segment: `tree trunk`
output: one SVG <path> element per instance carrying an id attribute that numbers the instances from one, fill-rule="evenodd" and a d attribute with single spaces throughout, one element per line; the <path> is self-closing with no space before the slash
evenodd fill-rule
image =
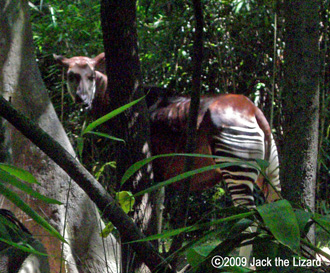
<path id="1" fill-rule="evenodd" d="M 319 35 L 319 2 L 311 0 L 295 1 L 284 1 L 285 20 L 286 26 L 284 60 L 285 58 L 285 86 L 282 97 L 284 119 L 283 132 L 284 140 L 283 142 L 281 164 L 281 176 L 284 197 L 295 203 L 300 204 L 313 211 L 315 207 L 315 186 L 317 165 L 318 145 L 319 101 L 319 74 L 320 70 L 319 61 L 319 47 L 318 43 Z"/>
<path id="2" fill-rule="evenodd" d="M 140 64 L 138 54 L 136 24 L 136 1 L 128 0 L 118 1 L 102 0 L 101 13 L 102 25 L 104 36 L 104 43 L 106 59 L 106 69 L 108 77 L 108 90 L 110 101 L 110 106 L 109 111 L 113 110 L 145 95 L 142 88 L 140 88 L 141 82 Z M 147 108 L 145 100 L 129 109 L 123 114 L 118 116 L 111 124 L 112 133 L 120 137 L 126 141 L 126 144 L 119 143 L 117 157 L 117 178 L 120 180 L 127 168 L 137 161 L 143 159 L 149 151 L 150 126 Z M 131 184 L 126 186 L 136 192 L 146 188 L 152 180 L 150 167 L 138 174 L 139 178 L 135 177 Z M 143 184 L 137 182 L 143 180 Z"/>
<path id="3" fill-rule="evenodd" d="M 118 246 L 114 238 L 110 236 L 103 243 L 99 233 L 103 225 L 95 206 L 84 192 L 69 177 L 65 172 L 34 145 L 6 122 L 3 122 L 1 139 L 2 159 L 6 156 L 6 161 L 30 171 L 42 185 L 36 188 L 40 193 L 63 202 L 62 206 L 45 204 L 26 195 L 21 196 L 28 204 L 51 223 L 65 238 L 69 244 L 63 245 L 63 258 L 65 262 L 61 265 L 61 253 L 62 245 L 58 240 L 50 236 L 42 229 L 31 221 L 14 206 L 5 200 L 2 207 L 8 208 L 15 213 L 34 235 L 38 235 L 50 255 L 50 262 L 51 272 L 60 272 L 60 267 L 65 267 L 65 272 L 107 272 L 106 267 L 112 272 L 117 272 Z M 74 156 L 74 151 L 56 115 L 40 76 L 35 59 L 31 28 L 29 21 L 29 15 L 28 0 L 6 0 L 0 2 L 1 15 L 0 28 L 0 93 L 11 102 L 14 107 L 33 120 Z M 104 246 L 107 252 L 105 257 Z"/>
<path id="4" fill-rule="evenodd" d="M 113 1 L 111 0 L 103 0 L 101 3 L 101 21 L 102 25 L 106 60 L 106 70 L 108 78 L 108 87 L 107 91 L 110 99 L 110 107 L 109 111 L 113 110 L 145 95 L 141 87 L 141 76 L 137 42 L 136 17 L 136 1 L 132 0 Z M 151 156 L 150 147 L 150 126 L 147 108 L 145 100 L 142 101 L 111 121 L 111 133 L 117 137 L 124 139 L 125 143 L 118 143 L 116 149 L 117 173 L 116 175 L 118 182 L 130 165 L 138 161 Z M 158 191 L 151 194 L 146 194 L 137 200 L 134 210 L 134 220 L 145 234 L 153 234 L 157 232 L 156 209 Z M 151 165 L 149 165 L 139 171 L 132 180 L 124 185 L 118 185 L 118 189 L 131 191 L 135 193 L 152 186 L 153 175 Z M 123 248 L 123 257 L 129 256 L 123 259 L 124 272 L 131 272 L 132 268 L 130 268 L 134 254 L 130 253 L 129 247 Z"/>

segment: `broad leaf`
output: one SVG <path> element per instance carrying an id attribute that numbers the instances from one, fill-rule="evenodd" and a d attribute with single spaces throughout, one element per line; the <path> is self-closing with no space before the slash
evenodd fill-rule
<path id="1" fill-rule="evenodd" d="M 314 221 L 326 231 L 327 231 L 328 234 L 330 234 L 330 219 L 329 215 L 324 215 L 318 214 L 316 213 L 312 218 Z"/>
<path id="2" fill-rule="evenodd" d="M 288 247 L 293 251 L 298 254 L 300 253 L 300 234 L 299 225 L 296 216 L 290 203 L 286 200 L 281 200 L 276 202 L 260 206 L 256 208 L 263 220 L 265 224 L 269 229 L 273 235 L 279 242 Z"/>
<path id="3" fill-rule="evenodd" d="M 121 207 L 124 211 L 126 213 L 133 211 L 133 207 L 135 203 L 135 199 L 132 193 L 127 191 L 121 191 L 116 194 L 116 199 L 119 203 Z"/>
<path id="4" fill-rule="evenodd" d="M 304 237 L 307 235 L 310 225 L 307 224 L 313 222 L 311 221 L 310 221 L 313 214 L 304 210 L 300 209 L 296 209 L 295 212 L 299 227 L 301 234 L 302 237 Z"/>
<path id="5" fill-rule="evenodd" d="M 200 246 L 188 249 L 187 254 L 187 260 L 188 262 L 193 268 L 198 266 L 202 261 L 206 259 L 206 258 L 216 246 L 214 245 L 209 245 L 207 246 Z"/>
<path id="6" fill-rule="evenodd" d="M 133 207 L 135 203 L 135 199 L 132 193 L 127 191 L 123 191 L 116 193 L 116 202 L 117 200 L 123 210 L 126 214 L 133 210 Z M 100 236 L 104 238 L 108 237 L 111 232 L 113 231 L 114 227 L 115 226 L 111 223 L 113 222 L 109 222 L 103 230 L 101 231 Z"/>

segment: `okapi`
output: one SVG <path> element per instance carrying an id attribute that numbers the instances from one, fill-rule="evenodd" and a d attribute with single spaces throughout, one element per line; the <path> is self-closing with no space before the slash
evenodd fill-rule
<path id="1" fill-rule="evenodd" d="M 273 187 L 261 176 L 258 170 L 247 165 L 240 164 L 195 175 L 191 181 L 191 190 L 196 191 L 208 188 L 217 184 L 223 179 L 226 183 L 234 205 L 243 205 L 251 208 L 255 206 L 253 194 L 253 187 L 256 183 L 264 194 L 267 202 L 271 202 L 279 198 L 278 194 L 281 190 L 279 179 L 278 157 L 277 150 L 269 125 L 261 110 L 252 103 L 249 99 L 242 95 L 224 94 L 211 96 L 202 96 L 199 109 L 197 129 L 197 153 L 218 156 L 214 158 L 195 158 L 195 168 L 222 163 L 235 162 L 239 159 L 251 162 L 260 159 L 268 161 L 269 165 L 266 171 L 267 176 Z M 147 95 L 147 103 L 150 111 L 151 123 L 151 139 L 153 155 L 184 152 L 185 142 L 185 132 L 190 104 L 190 98 L 185 96 L 169 97 L 162 95 L 155 99 L 149 99 Z M 77 103 L 82 103 L 86 109 L 90 109 L 93 116 L 99 117 L 107 113 L 110 104 L 107 92 L 107 76 L 96 70 L 99 65 L 103 65 L 106 56 L 102 53 L 94 58 L 83 57 L 79 56 L 70 58 L 54 55 L 55 60 L 63 66 L 68 68 L 67 74 L 68 88 L 71 95 Z M 184 157 L 165 157 L 154 161 L 154 176 L 165 180 L 177 175 L 183 171 Z"/>
<path id="2" fill-rule="evenodd" d="M 197 144 L 196 153 L 217 156 L 213 158 L 195 158 L 194 169 L 221 163 L 230 163 L 235 164 L 223 168 L 205 172 L 193 176 L 191 180 L 191 191 L 199 191 L 213 186 L 224 180 L 235 207 L 241 205 L 250 208 L 255 208 L 255 202 L 253 194 L 254 184 L 257 184 L 262 191 L 267 202 L 271 202 L 279 198 L 278 194 L 281 190 L 279 178 L 279 166 L 277 149 L 268 123 L 262 111 L 252 103 L 249 99 L 242 95 L 222 94 L 224 95 L 202 96 L 198 115 L 197 134 Z M 190 97 L 180 96 L 173 97 L 161 96 L 154 98 L 149 93 L 146 97 L 151 119 L 151 146 L 153 155 L 184 152 L 186 140 L 186 129 L 190 103 Z M 96 118 L 106 114 L 110 104 L 107 92 L 107 76 L 96 70 L 99 65 L 104 63 L 105 55 L 102 53 L 94 58 L 82 57 L 66 58 L 62 56 L 54 55 L 55 60 L 63 66 L 68 68 L 67 75 L 69 90 L 76 102 L 82 103 Z M 157 182 L 168 179 L 183 172 L 185 162 L 184 157 L 164 157 L 153 161 L 153 168 Z M 257 169 L 248 164 L 234 163 L 238 160 L 243 160 L 247 162 L 254 162 L 259 159 L 265 160 L 269 162 L 266 172 L 269 182 L 265 180 Z M 252 247 L 248 246 L 240 249 L 240 255 L 249 257 Z M 256 228 L 252 227 L 252 232 Z"/>

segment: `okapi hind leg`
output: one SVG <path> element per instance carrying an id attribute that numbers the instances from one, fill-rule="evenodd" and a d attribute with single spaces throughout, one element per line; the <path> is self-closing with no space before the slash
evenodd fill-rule
<path id="1" fill-rule="evenodd" d="M 244 184 L 228 183 L 227 187 L 230 195 L 231 195 L 234 206 L 243 206 L 252 209 L 256 207 L 255 204 L 253 193 L 253 185 L 252 183 L 248 184 Z M 249 263 L 253 249 L 252 244 L 251 244 L 244 246 L 239 249 L 239 256 L 241 257 L 245 257 Z M 254 233 L 257 231 L 257 227 L 254 225 L 252 225 L 245 230 L 244 233 Z M 248 242 L 248 240 L 241 242 L 244 243 Z"/>
<path id="2" fill-rule="evenodd" d="M 246 207 L 250 209 L 255 208 L 255 202 L 253 194 L 253 185 L 252 183 L 248 184 L 239 183 L 227 182 L 227 185 L 228 191 L 232 199 L 234 206 L 242 206 Z M 224 178 L 225 180 L 226 182 L 226 178 Z"/>
<path id="3" fill-rule="evenodd" d="M 252 126 L 248 128 L 240 127 L 221 128 L 213 137 L 213 154 L 219 157 L 214 159 L 217 164 L 233 164 L 229 166 L 221 168 L 223 178 L 227 186 L 228 192 L 232 199 L 234 206 L 243 206 L 249 209 L 252 209 L 256 207 L 255 201 L 253 193 L 254 185 L 258 178 L 259 174 L 258 170 L 249 164 L 244 164 L 243 161 L 252 162 L 258 158 L 263 159 L 265 154 L 264 147 L 264 135 L 257 126 L 255 127 Z M 250 261 L 252 250 L 252 245 L 247 245 L 240 248 L 239 255 Z M 244 232 L 251 233 L 256 231 L 256 227 L 250 227 Z"/>

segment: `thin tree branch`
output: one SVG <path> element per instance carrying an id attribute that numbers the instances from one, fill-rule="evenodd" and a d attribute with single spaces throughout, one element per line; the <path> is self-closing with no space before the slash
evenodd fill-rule
<path id="1" fill-rule="evenodd" d="M 37 125 L 33 123 L 21 113 L 14 109 L 10 103 L 0 96 L 0 115 L 8 121 L 26 137 L 37 146 L 57 164 L 81 187 L 102 212 L 104 217 L 113 223 L 115 227 L 119 230 L 123 242 L 128 242 L 140 240 L 145 237 L 130 218 L 92 175 L 67 151 L 57 142 Z M 168 272 L 173 272 L 159 253 L 155 250 L 150 242 L 140 242 L 138 243 L 131 243 L 132 247 L 137 254 L 149 268 L 152 272 L 156 272 L 161 267 Z"/>

